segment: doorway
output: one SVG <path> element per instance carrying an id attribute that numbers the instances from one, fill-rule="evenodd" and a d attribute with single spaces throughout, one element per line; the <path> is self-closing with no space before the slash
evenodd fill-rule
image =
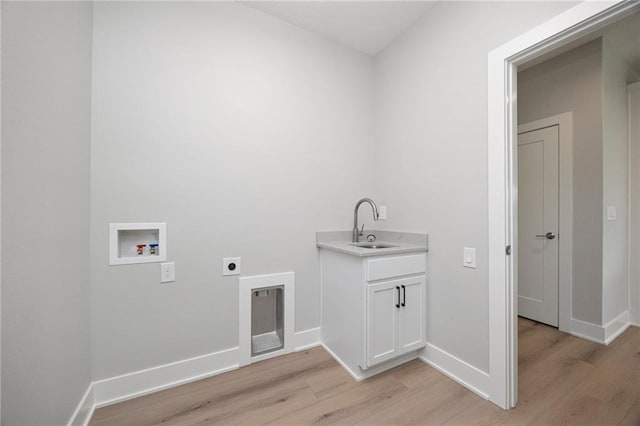
<path id="1" fill-rule="evenodd" d="M 628 313 L 627 299 L 618 302 L 619 294 L 628 292 L 627 253 L 628 160 L 627 156 L 626 85 L 640 79 L 640 75 L 621 53 L 620 28 L 638 27 L 638 13 L 596 32 L 597 37 L 589 36 L 571 50 L 551 53 L 545 61 L 530 66 L 526 64 L 518 69 L 518 118 L 521 122 L 559 111 L 573 111 L 576 139 L 571 155 L 576 159 L 571 180 L 577 191 L 572 199 L 576 207 L 571 218 L 576 231 L 573 240 L 574 250 L 564 262 L 559 260 L 559 247 L 567 240 L 559 226 L 559 201 L 568 195 L 559 196 L 558 170 L 563 168 L 558 156 L 560 127 L 549 125 L 519 129 L 516 163 L 517 207 L 517 267 L 518 315 L 558 328 L 559 264 L 576 264 L 574 289 L 569 293 L 574 305 L 567 310 L 571 323 L 562 331 L 606 345 L 615 338 L 613 330 L 626 330 L 628 320 L 615 321 L 609 326 L 609 322 Z M 520 332 L 518 354 L 530 343 Z M 531 364 L 524 367 L 519 358 L 520 377 L 526 377 Z M 610 207 L 618 212 L 616 216 L 608 218 L 607 211 Z M 637 41 L 640 37 L 638 30 L 629 40 Z"/>
<path id="2" fill-rule="evenodd" d="M 496 404 L 506 409 L 514 407 L 517 402 L 518 367 L 517 360 L 517 266 L 516 262 L 518 234 L 517 229 L 517 103 L 517 71 L 519 66 L 569 44 L 637 11 L 640 7 L 639 3 L 619 1 L 615 3 L 603 3 L 585 2 L 496 49 L 489 54 L 488 67 L 489 112 L 488 123 L 489 241 L 489 290 L 490 362 L 491 380 L 490 399 Z"/>

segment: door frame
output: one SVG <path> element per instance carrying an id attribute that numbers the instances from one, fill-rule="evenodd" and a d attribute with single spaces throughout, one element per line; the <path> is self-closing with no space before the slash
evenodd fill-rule
<path id="1" fill-rule="evenodd" d="M 489 399 L 504 409 L 514 408 L 517 402 L 517 280 L 515 260 L 517 243 L 516 189 L 517 164 L 514 158 L 514 145 L 517 141 L 517 67 L 593 32 L 640 9 L 640 2 L 614 0 L 610 1 L 585 1 L 488 53 L 488 201 L 489 328 L 490 378 Z"/>
<path id="2" fill-rule="evenodd" d="M 628 188 L 629 206 L 628 216 L 629 220 L 628 251 L 629 303 L 630 324 L 640 327 L 640 284 L 638 267 L 631 268 L 632 262 L 637 262 L 640 257 L 639 243 L 634 241 L 638 231 L 637 226 L 632 225 L 640 212 L 638 209 L 638 194 L 637 196 L 639 166 L 640 134 L 634 130 L 631 123 L 634 118 L 633 113 L 640 113 L 640 107 L 637 111 L 632 108 L 632 96 L 640 96 L 640 82 L 627 85 L 628 107 L 628 154 L 629 162 L 628 164 L 629 174 Z"/>
<path id="3" fill-rule="evenodd" d="M 517 135 L 558 125 L 559 170 L 558 181 L 559 196 L 558 211 L 559 215 L 558 230 L 559 255 L 558 264 L 558 312 L 559 330 L 569 333 L 571 329 L 572 307 L 572 288 L 573 264 L 572 260 L 573 244 L 573 187 L 572 183 L 573 165 L 573 112 L 568 112 L 519 125 Z M 514 264 L 517 273 L 518 259 L 516 256 Z M 518 283 L 517 278 L 514 284 L 517 296 Z M 518 218 L 517 205 L 515 205 L 515 217 Z M 517 181 L 513 184 L 517 189 Z M 517 173 L 513 178 L 517 178 Z"/>

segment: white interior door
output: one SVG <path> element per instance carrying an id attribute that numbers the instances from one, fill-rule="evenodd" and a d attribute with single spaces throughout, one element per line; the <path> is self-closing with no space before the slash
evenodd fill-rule
<path id="1" fill-rule="evenodd" d="M 559 213 L 558 179 L 559 171 L 558 138 L 559 126 L 554 126 L 523 133 L 518 135 L 518 312 L 521 316 L 557 327 L 558 323 L 558 280 L 559 241 L 558 229 Z"/>

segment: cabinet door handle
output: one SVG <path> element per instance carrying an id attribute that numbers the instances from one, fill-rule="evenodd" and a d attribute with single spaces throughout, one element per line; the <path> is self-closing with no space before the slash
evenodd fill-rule
<path id="1" fill-rule="evenodd" d="M 406 289 L 405 285 L 401 285 L 403 292 L 403 300 L 401 304 L 402 307 L 405 307 L 406 301 Z"/>
<path id="2" fill-rule="evenodd" d="M 399 310 L 400 306 L 400 288 L 401 287 L 397 286 L 396 287 L 398 293 L 397 297 L 398 295 L 396 306 Z"/>

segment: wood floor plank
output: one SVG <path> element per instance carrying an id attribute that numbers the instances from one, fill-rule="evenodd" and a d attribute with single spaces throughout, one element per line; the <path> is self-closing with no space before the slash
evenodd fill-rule
<path id="1" fill-rule="evenodd" d="M 519 403 L 516 409 L 505 411 L 476 395 L 419 360 L 412 361 L 368 380 L 357 382 L 321 347 L 264 361 L 227 373 L 96 410 L 91 421 L 92 426 L 164 425 L 168 426 L 274 424 L 279 425 L 318 424 L 407 425 L 552 425 L 556 424 L 640 426 L 640 329 L 632 326 L 608 347 L 569 335 L 527 319 L 519 318 Z"/>
<path id="2" fill-rule="evenodd" d="M 313 375 L 307 378 L 307 383 L 318 399 L 321 400 L 330 397 L 354 387 L 358 384 L 339 364 L 335 363 L 332 367 L 320 374 Z"/>
<path id="3" fill-rule="evenodd" d="M 182 416 L 187 412 L 200 411 L 212 406 L 217 407 L 227 405 L 229 401 L 240 400 L 248 395 L 268 390 L 281 383 L 293 382 L 297 386 L 304 387 L 304 380 L 311 375 L 335 367 L 336 363 L 325 351 L 319 348 L 268 360 L 235 371 L 181 386 L 97 410 L 91 424 L 96 426 L 115 424 L 130 425 L 147 425 L 160 423 L 164 420 Z M 118 423 L 112 423 L 107 419 L 124 411 L 130 414 L 124 419 L 117 415 Z M 141 405 L 152 409 L 148 411 L 138 409 Z"/>
<path id="4" fill-rule="evenodd" d="M 464 410 L 449 419 L 442 424 L 447 425 L 473 425 L 482 426 L 507 424 L 514 425 L 519 424 L 515 421 L 507 422 L 505 420 L 511 411 L 506 411 L 493 404 L 491 404 L 484 400 L 480 400 L 471 404 Z"/>
<path id="5" fill-rule="evenodd" d="M 640 425 L 640 396 L 632 406 L 620 423 L 621 426 L 636 426 Z"/>
<path id="6" fill-rule="evenodd" d="M 275 420 L 272 424 L 285 424 L 289 425 L 306 424 L 353 424 L 359 417 L 376 412 L 384 407 L 386 401 L 393 399 L 400 400 L 408 394 L 408 388 L 391 376 L 374 377 L 362 382 L 357 386 L 346 391 L 320 401 L 312 406 L 287 414 Z"/>
<path id="7" fill-rule="evenodd" d="M 438 383 L 445 380 L 451 380 L 446 376 L 433 368 L 426 369 L 423 361 L 417 359 L 407 363 L 400 368 L 393 369 L 384 374 L 390 374 L 405 385 L 408 389 L 432 388 L 438 386 Z"/>
<path id="8" fill-rule="evenodd" d="M 425 388 L 410 393 L 387 410 L 370 415 L 357 424 L 365 425 L 378 424 L 408 425 L 415 424 L 441 424 L 468 408 L 473 402 L 483 399 L 452 380 L 445 380 L 437 387 L 435 393 L 433 388 Z"/>
<path id="9" fill-rule="evenodd" d="M 581 353 L 576 355 L 585 361 L 597 366 L 612 358 L 618 357 L 620 353 L 630 350 L 635 347 L 638 350 L 640 350 L 640 328 L 634 327 L 629 327 L 624 333 L 607 346 L 596 344 L 590 345 L 587 343 L 583 343 Z"/>
<path id="10" fill-rule="evenodd" d="M 563 398 L 550 405 L 548 410 L 540 412 L 531 422 L 535 424 L 553 425 L 562 424 L 587 425 L 594 425 L 617 424 L 618 422 L 612 419 L 607 419 L 604 415 L 604 404 L 595 398 L 592 397 L 579 391 L 575 391 L 567 395 Z"/>
<path id="11" fill-rule="evenodd" d="M 163 418 L 158 424 L 170 426 L 212 424 L 245 424 L 266 423 L 282 416 L 282 412 L 288 412 L 317 403 L 317 399 L 313 393 L 302 381 L 287 381 L 262 389 L 245 393 L 223 401 L 207 401 L 206 405 L 199 406 L 195 409 L 184 411 L 176 415 Z"/>
<path id="12" fill-rule="evenodd" d="M 520 369 L 526 369 L 531 365 L 542 359 L 546 359 L 549 355 L 557 353 L 560 349 L 572 342 L 573 336 L 563 333 L 558 333 L 557 329 L 541 324 L 537 324 L 534 326 L 530 327 L 519 333 L 518 344 L 518 360 Z"/>

